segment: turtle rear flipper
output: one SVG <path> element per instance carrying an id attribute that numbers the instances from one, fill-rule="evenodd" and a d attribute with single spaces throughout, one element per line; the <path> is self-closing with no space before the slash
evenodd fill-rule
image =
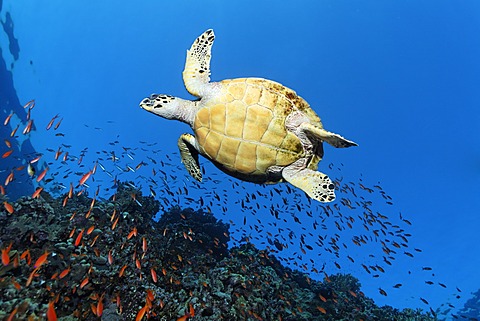
<path id="1" fill-rule="evenodd" d="M 355 146 L 359 146 L 354 141 L 350 141 L 339 135 L 328 131 L 322 128 L 320 128 L 309 123 L 302 123 L 299 128 L 304 131 L 308 136 L 312 136 L 326 142 L 331 145 L 337 148 L 343 148 Z"/>
<path id="2" fill-rule="evenodd" d="M 202 181 L 202 175 L 201 170 L 199 164 L 198 155 L 199 153 L 195 146 L 196 146 L 196 141 L 194 136 L 190 134 L 182 134 L 178 140 L 178 146 L 180 150 L 180 154 L 181 156 L 182 162 L 189 173 L 195 179 L 200 182 Z"/>
<path id="3" fill-rule="evenodd" d="M 211 50 L 215 37 L 213 30 L 210 29 L 206 31 L 195 40 L 187 54 L 185 68 L 183 72 L 183 78 L 186 89 L 193 95 L 199 97 L 203 97 L 202 92 L 205 84 L 210 83 L 210 70 Z"/>
<path id="4" fill-rule="evenodd" d="M 304 163 L 298 161 L 288 166 L 282 171 L 282 175 L 285 180 L 296 187 L 302 190 L 312 198 L 321 202 L 330 202 L 335 200 L 335 186 L 328 176 L 322 173 L 306 168 L 299 168 L 299 165 Z"/>

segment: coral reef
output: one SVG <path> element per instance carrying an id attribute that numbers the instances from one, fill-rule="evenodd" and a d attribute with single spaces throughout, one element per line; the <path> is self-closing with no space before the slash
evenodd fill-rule
<path id="1" fill-rule="evenodd" d="M 143 196 L 133 183 L 117 183 L 117 192 L 109 200 L 96 200 L 94 196 L 65 194 L 57 199 L 42 191 L 39 198 L 24 197 L 13 203 L 13 214 L 3 209 L 0 213 L 0 247 L 2 251 L 2 264 L 0 270 L 0 318 L 6 318 L 11 315 L 18 319 L 45 319 L 48 309 L 53 309 L 60 320 L 96 320 L 101 316 L 102 320 L 133 320 L 147 317 L 151 320 L 416 320 L 422 321 L 436 320 L 431 314 L 407 309 L 400 311 L 387 306 L 379 307 L 361 292 L 358 280 L 350 274 L 325 275 L 323 282 L 312 280 L 307 275 L 284 266 L 269 251 L 258 249 L 249 243 L 229 249 L 229 225 L 218 220 L 210 213 L 174 207 L 164 212 L 158 221 L 154 219 L 160 207 L 159 202 L 150 196 Z"/>

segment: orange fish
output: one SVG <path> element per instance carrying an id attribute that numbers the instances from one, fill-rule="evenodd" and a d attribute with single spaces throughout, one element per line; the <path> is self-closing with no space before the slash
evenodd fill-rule
<path id="1" fill-rule="evenodd" d="M 76 230 L 76 226 L 75 228 L 74 226 L 69 235 L 69 238 L 72 238 Z"/>
<path id="2" fill-rule="evenodd" d="M 318 306 L 316 307 L 321 313 L 326 314 L 326 310 L 322 307 Z"/>
<path id="3" fill-rule="evenodd" d="M 54 159 L 57 160 L 58 160 L 58 159 L 63 152 L 60 147 L 59 147 L 55 154 Z"/>
<path id="4" fill-rule="evenodd" d="M 70 188 L 68 194 L 68 198 L 72 198 L 73 196 L 73 185 L 74 184 L 70 183 Z"/>
<path id="5" fill-rule="evenodd" d="M 96 314 L 98 317 L 102 316 L 103 310 L 103 294 L 100 298 L 96 307 Z"/>
<path id="6" fill-rule="evenodd" d="M 57 317 L 54 306 L 54 302 L 52 300 L 48 305 L 48 309 L 46 314 L 47 316 L 47 320 L 50 321 L 57 321 Z"/>
<path id="7" fill-rule="evenodd" d="M 97 234 L 92 241 L 90 245 L 90 247 L 94 247 L 93 246 L 96 242 L 98 238 L 100 235 L 101 234 Z"/>
<path id="8" fill-rule="evenodd" d="M 119 277 L 122 277 L 126 268 L 127 268 L 127 265 L 125 265 L 120 269 L 119 273 Z"/>
<path id="9" fill-rule="evenodd" d="M 61 279 L 68 275 L 71 270 L 71 267 L 70 266 L 64 270 L 59 274 L 59 278 Z"/>
<path id="10" fill-rule="evenodd" d="M 5 152 L 2 156 L 2 158 L 6 158 L 12 154 L 13 150 L 9 150 Z"/>
<path id="11" fill-rule="evenodd" d="M 20 260 L 25 259 L 28 266 L 29 265 L 31 264 L 31 257 L 30 252 L 28 249 L 26 250 L 21 254 L 20 259 L 22 259 Z"/>
<path id="12" fill-rule="evenodd" d="M 13 244 L 13 241 L 8 247 L 1 250 L 2 254 L 2 264 L 5 266 L 9 264 L 10 263 L 10 259 L 9 252 Z"/>
<path id="13" fill-rule="evenodd" d="M 6 320 L 8 321 L 12 321 L 16 319 L 14 318 L 16 313 L 17 313 L 18 309 L 18 307 L 15 307 L 14 309 Z"/>
<path id="14" fill-rule="evenodd" d="M 91 234 L 93 231 L 95 227 L 93 224 L 87 231 L 87 235 Z"/>
<path id="15" fill-rule="evenodd" d="M 62 117 L 59 122 L 54 126 L 54 130 L 57 130 L 59 127 L 63 119 Z"/>
<path id="16" fill-rule="evenodd" d="M 29 276 L 28 280 L 27 278 L 26 287 L 28 287 L 30 285 L 33 280 L 33 276 L 34 277 L 39 275 L 36 273 L 38 270 L 38 268 L 35 268 L 31 273 Z"/>
<path id="17" fill-rule="evenodd" d="M 13 110 L 6 118 L 4 122 L 5 127 L 7 125 L 8 125 L 9 122 L 14 113 L 13 114 Z"/>
<path id="18" fill-rule="evenodd" d="M 5 184 L 3 185 L 7 186 L 10 182 L 12 182 L 14 178 L 14 173 L 12 170 L 11 172 L 7 177 L 5 181 Z"/>
<path id="19" fill-rule="evenodd" d="M 118 222 L 119 218 L 118 216 L 117 218 L 114 222 L 111 229 L 114 230 Z"/>
<path id="20" fill-rule="evenodd" d="M 10 141 L 6 139 L 4 139 L 4 141 L 7 147 L 10 148 L 12 147 L 10 146 L 12 146 Z"/>
<path id="21" fill-rule="evenodd" d="M 148 307 L 146 304 L 142 309 L 141 308 L 137 314 L 136 319 L 136 321 L 138 321 L 142 320 L 142 319 L 147 311 Z"/>
<path id="22" fill-rule="evenodd" d="M 24 109 L 29 108 L 29 110 L 33 109 L 35 106 L 35 100 L 33 99 L 29 101 L 23 106 Z"/>
<path id="23" fill-rule="evenodd" d="M 77 246 L 80 244 L 83 234 L 84 229 L 82 229 L 79 233 L 75 241 L 74 245 Z"/>
<path id="24" fill-rule="evenodd" d="M 21 286 L 17 281 L 13 280 L 12 279 L 12 283 L 17 290 L 21 290 Z"/>
<path id="25" fill-rule="evenodd" d="M 5 201 L 4 202 L 4 206 L 8 213 L 12 214 L 14 213 L 14 209 L 12 205 L 9 203 Z"/>
<path id="26" fill-rule="evenodd" d="M 153 282 L 156 283 L 157 281 L 157 275 L 155 270 L 153 269 L 155 268 L 151 268 L 151 274 Z"/>
<path id="27" fill-rule="evenodd" d="M 154 301 L 155 295 L 154 297 L 154 293 L 151 289 L 147 289 L 147 295 L 146 299 L 148 303 L 148 304 L 151 308 L 152 304 L 150 304 Z"/>
<path id="28" fill-rule="evenodd" d="M 143 164 L 143 160 L 142 162 L 138 164 L 135 168 L 135 170 L 137 170 L 145 164 L 144 162 Z"/>
<path id="29" fill-rule="evenodd" d="M 40 188 L 37 188 L 35 192 L 32 194 L 32 198 L 35 198 L 39 196 L 43 189 L 43 187 L 38 187 Z"/>
<path id="30" fill-rule="evenodd" d="M 19 256 L 18 254 L 14 256 L 13 261 L 13 265 L 16 269 L 18 267 L 20 263 L 19 262 Z"/>
<path id="31" fill-rule="evenodd" d="M 96 199 L 95 197 L 94 197 L 91 202 L 90 207 L 91 210 L 94 206 Z"/>
<path id="32" fill-rule="evenodd" d="M 36 181 L 39 182 L 44 178 L 49 168 L 47 166 L 44 171 L 41 173 L 40 174 L 37 178 Z"/>
<path id="33" fill-rule="evenodd" d="M 121 305 L 121 300 L 120 295 L 121 294 L 117 293 L 116 298 L 116 303 L 117 307 L 119 307 L 120 309 Z"/>
<path id="34" fill-rule="evenodd" d="M 80 287 L 81 288 L 82 288 L 88 284 L 89 280 L 89 278 L 87 277 L 81 282 Z"/>
<path id="35" fill-rule="evenodd" d="M 30 161 L 30 164 L 32 164 L 36 162 L 38 162 L 38 160 L 43 156 L 41 155 L 39 156 L 38 156 Z"/>
<path id="36" fill-rule="evenodd" d="M 92 171 L 90 171 L 88 172 L 82 176 L 82 177 L 79 182 L 79 185 L 82 186 L 89 178 L 92 175 Z"/>
<path id="37" fill-rule="evenodd" d="M 194 316 L 195 315 L 194 312 L 193 306 L 190 304 L 189 303 L 190 309 L 189 307 L 189 312 L 187 313 L 183 316 L 179 318 L 177 318 L 177 321 L 185 321 L 189 318 Z"/>
<path id="38" fill-rule="evenodd" d="M 35 268 L 39 268 L 42 265 L 47 262 L 47 258 L 50 253 L 46 251 L 45 252 L 45 253 L 38 258 L 34 265 Z"/>
<path id="39" fill-rule="evenodd" d="M 142 249 L 144 253 L 147 251 L 147 242 L 145 237 L 143 237 L 142 240 Z"/>
<path id="40" fill-rule="evenodd" d="M 135 235 L 136 237 L 137 232 L 136 234 L 136 229 L 135 226 L 129 234 L 128 233 L 127 240 L 129 240 Z"/>
<path id="41" fill-rule="evenodd" d="M 47 125 L 46 130 L 49 130 L 52 126 L 55 120 L 59 115 L 57 113 L 57 115 L 53 117 Z"/>
<path id="42" fill-rule="evenodd" d="M 18 124 L 12 131 L 10 135 L 12 137 L 14 137 L 18 129 L 20 124 Z"/>
<path id="43" fill-rule="evenodd" d="M 27 134 L 31 131 L 33 123 L 33 120 L 29 120 L 29 121 L 26 126 L 24 130 L 23 129 L 23 134 Z"/>
<path id="44" fill-rule="evenodd" d="M 108 262 L 111 266 L 113 263 L 112 250 L 110 250 L 108 254 Z"/>
<path id="45" fill-rule="evenodd" d="M 69 196 L 65 196 L 65 197 L 62 202 L 62 206 L 65 207 L 67 204 L 69 198 L 67 197 Z"/>

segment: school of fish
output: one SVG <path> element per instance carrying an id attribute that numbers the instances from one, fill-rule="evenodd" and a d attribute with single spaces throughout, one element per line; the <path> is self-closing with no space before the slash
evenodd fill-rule
<path id="1" fill-rule="evenodd" d="M 78 267 L 87 251 L 93 251 L 97 257 L 106 256 L 108 266 L 120 266 L 116 274 L 119 280 L 128 277 L 155 283 L 164 282 L 176 284 L 174 272 L 181 265 L 187 264 L 179 254 L 169 266 L 151 266 L 154 245 L 145 232 L 132 223 L 138 219 L 126 216 L 127 209 L 147 207 L 145 194 L 159 201 L 161 211 L 176 206 L 202 209 L 229 223 L 231 230 L 228 238 L 233 246 L 251 242 L 277 258 L 285 265 L 327 282 L 332 274 L 359 267 L 374 279 L 381 278 L 399 257 L 413 260 L 421 250 L 411 246 L 408 228 L 412 223 L 401 214 L 391 218 L 393 206 L 392 198 L 377 184 L 369 187 L 366 179 L 360 178 L 358 182 L 348 181 L 341 177 L 341 166 L 329 165 L 331 171 L 337 171 L 335 182 L 339 194 L 338 201 L 329 205 L 318 204 L 286 185 L 276 186 L 257 186 L 229 179 L 219 172 L 214 172 L 201 186 L 183 174 L 178 153 L 164 154 L 155 143 L 140 141 L 137 146 L 123 146 L 117 138 L 104 150 L 81 149 L 63 142 L 33 155 L 20 155 L 12 144 L 19 135 L 31 135 L 43 127 L 46 135 L 52 132 L 55 138 L 64 140 L 65 134 L 60 131 L 63 118 L 56 113 L 45 126 L 35 123 L 31 117 L 36 103 L 32 100 L 23 105 L 28 114 L 25 123 L 11 124 L 13 113 L 8 114 L 2 125 L 12 127 L 10 137 L 3 137 L 7 150 L 2 153 L 2 159 L 16 158 L 17 166 L 5 169 L 7 178 L 0 184 L 4 215 L 12 217 L 25 210 L 8 197 L 8 190 L 19 175 L 28 175 L 35 187 L 30 199 L 39 203 L 46 192 L 62 199 L 58 207 L 65 212 L 63 241 L 74 248 L 71 252 L 60 253 L 46 244 L 41 252 L 27 248 L 20 250 L 19 239 L 1 244 L 2 266 L 9 269 L 21 268 L 26 274 L 12 278 L 0 270 L 0 281 L 9 279 L 19 292 L 25 287 L 40 287 L 49 294 L 43 317 L 50 321 L 57 320 L 58 307 L 71 301 L 77 291 L 87 291 L 94 288 L 95 270 L 92 263 Z M 78 318 L 101 317 L 107 303 L 105 292 L 90 292 L 89 310 L 77 308 L 73 314 Z M 148 289 L 143 294 L 144 305 L 135 308 L 135 321 L 155 317 L 155 306 L 165 306 L 165 302 Z M 435 279 L 431 266 L 423 266 L 418 273 L 425 273 L 426 285 L 448 290 L 447 285 Z M 194 319 L 197 307 L 190 303 L 181 307 L 184 313 L 176 321 Z M 130 204 L 117 204 L 117 187 L 125 182 Z M 377 291 L 383 296 L 402 287 L 402 282 L 381 285 Z M 99 218 L 99 200 L 111 202 L 108 217 Z M 124 310 L 121 293 L 107 299 L 115 304 L 120 314 Z M 129 261 L 117 257 L 124 248 L 134 249 Z M 114 241 L 105 239 L 107 232 L 96 229 L 106 219 L 109 223 L 108 233 Z M 53 261 L 62 262 L 63 268 L 52 272 L 46 268 Z M 7 320 L 14 320 L 23 306 L 19 305 L 10 312 Z M 39 237 L 32 231 L 25 242 L 36 245 Z M 195 234 L 187 231 L 180 236 L 185 240 L 195 242 Z M 372 254 L 367 258 L 357 254 L 359 247 L 367 248 Z M 432 314 L 437 314 L 425 298 L 419 297 Z M 353 298 L 364 294 L 352 289 L 350 293 Z M 460 289 L 453 287 L 457 299 L 461 297 Z M 326 314 L 325 307 L 318 305 L 317 310 Z M 227 245 L 216 241 L 218 248 Z M 332 300 L 321 296 L 320 301 Z M 163 236 L 170 232 L 164 229 Z"/>

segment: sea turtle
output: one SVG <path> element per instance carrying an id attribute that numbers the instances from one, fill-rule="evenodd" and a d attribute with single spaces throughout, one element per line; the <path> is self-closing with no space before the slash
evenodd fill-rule
<path id="1" fill-rule="evenodd" d="M 217 82 L 210 82 L 210 70 L 211 48 L 215 38 L 213 30 L 207 30 L 195 40 L 187 54 L 183 78 L 186 89 L 193 95 L 201 98 L 194 101 L 186 100 L 162 94 L 154 94 L 142 100 L 139 107 L 167 119 L 174 119 L 190 124 L 196 136 L 187 133 L 180 136 L 178 143 L 182 161 L 190 175 L 198 181 L 202 181 L 202 172 L 199 165 L 198 154 L 204 156 L 225 173 L 242 180 L 257 183 L 274 183 L 286 181 L 307 193 L 312 198 L 322 202 L 332 202 L 335 198 L 335 186 L 327 175 L 316 171 L 319 162 L 323 156 L 323 140 L 336 148 L 356 146 L 357 144 L 344 138 L 339 135 L 325 130 L 317 114 L 310 108 L 309 104 L 292 90 L 274 81 L 258 78 L 248 78 L 228 79 Z"/>

